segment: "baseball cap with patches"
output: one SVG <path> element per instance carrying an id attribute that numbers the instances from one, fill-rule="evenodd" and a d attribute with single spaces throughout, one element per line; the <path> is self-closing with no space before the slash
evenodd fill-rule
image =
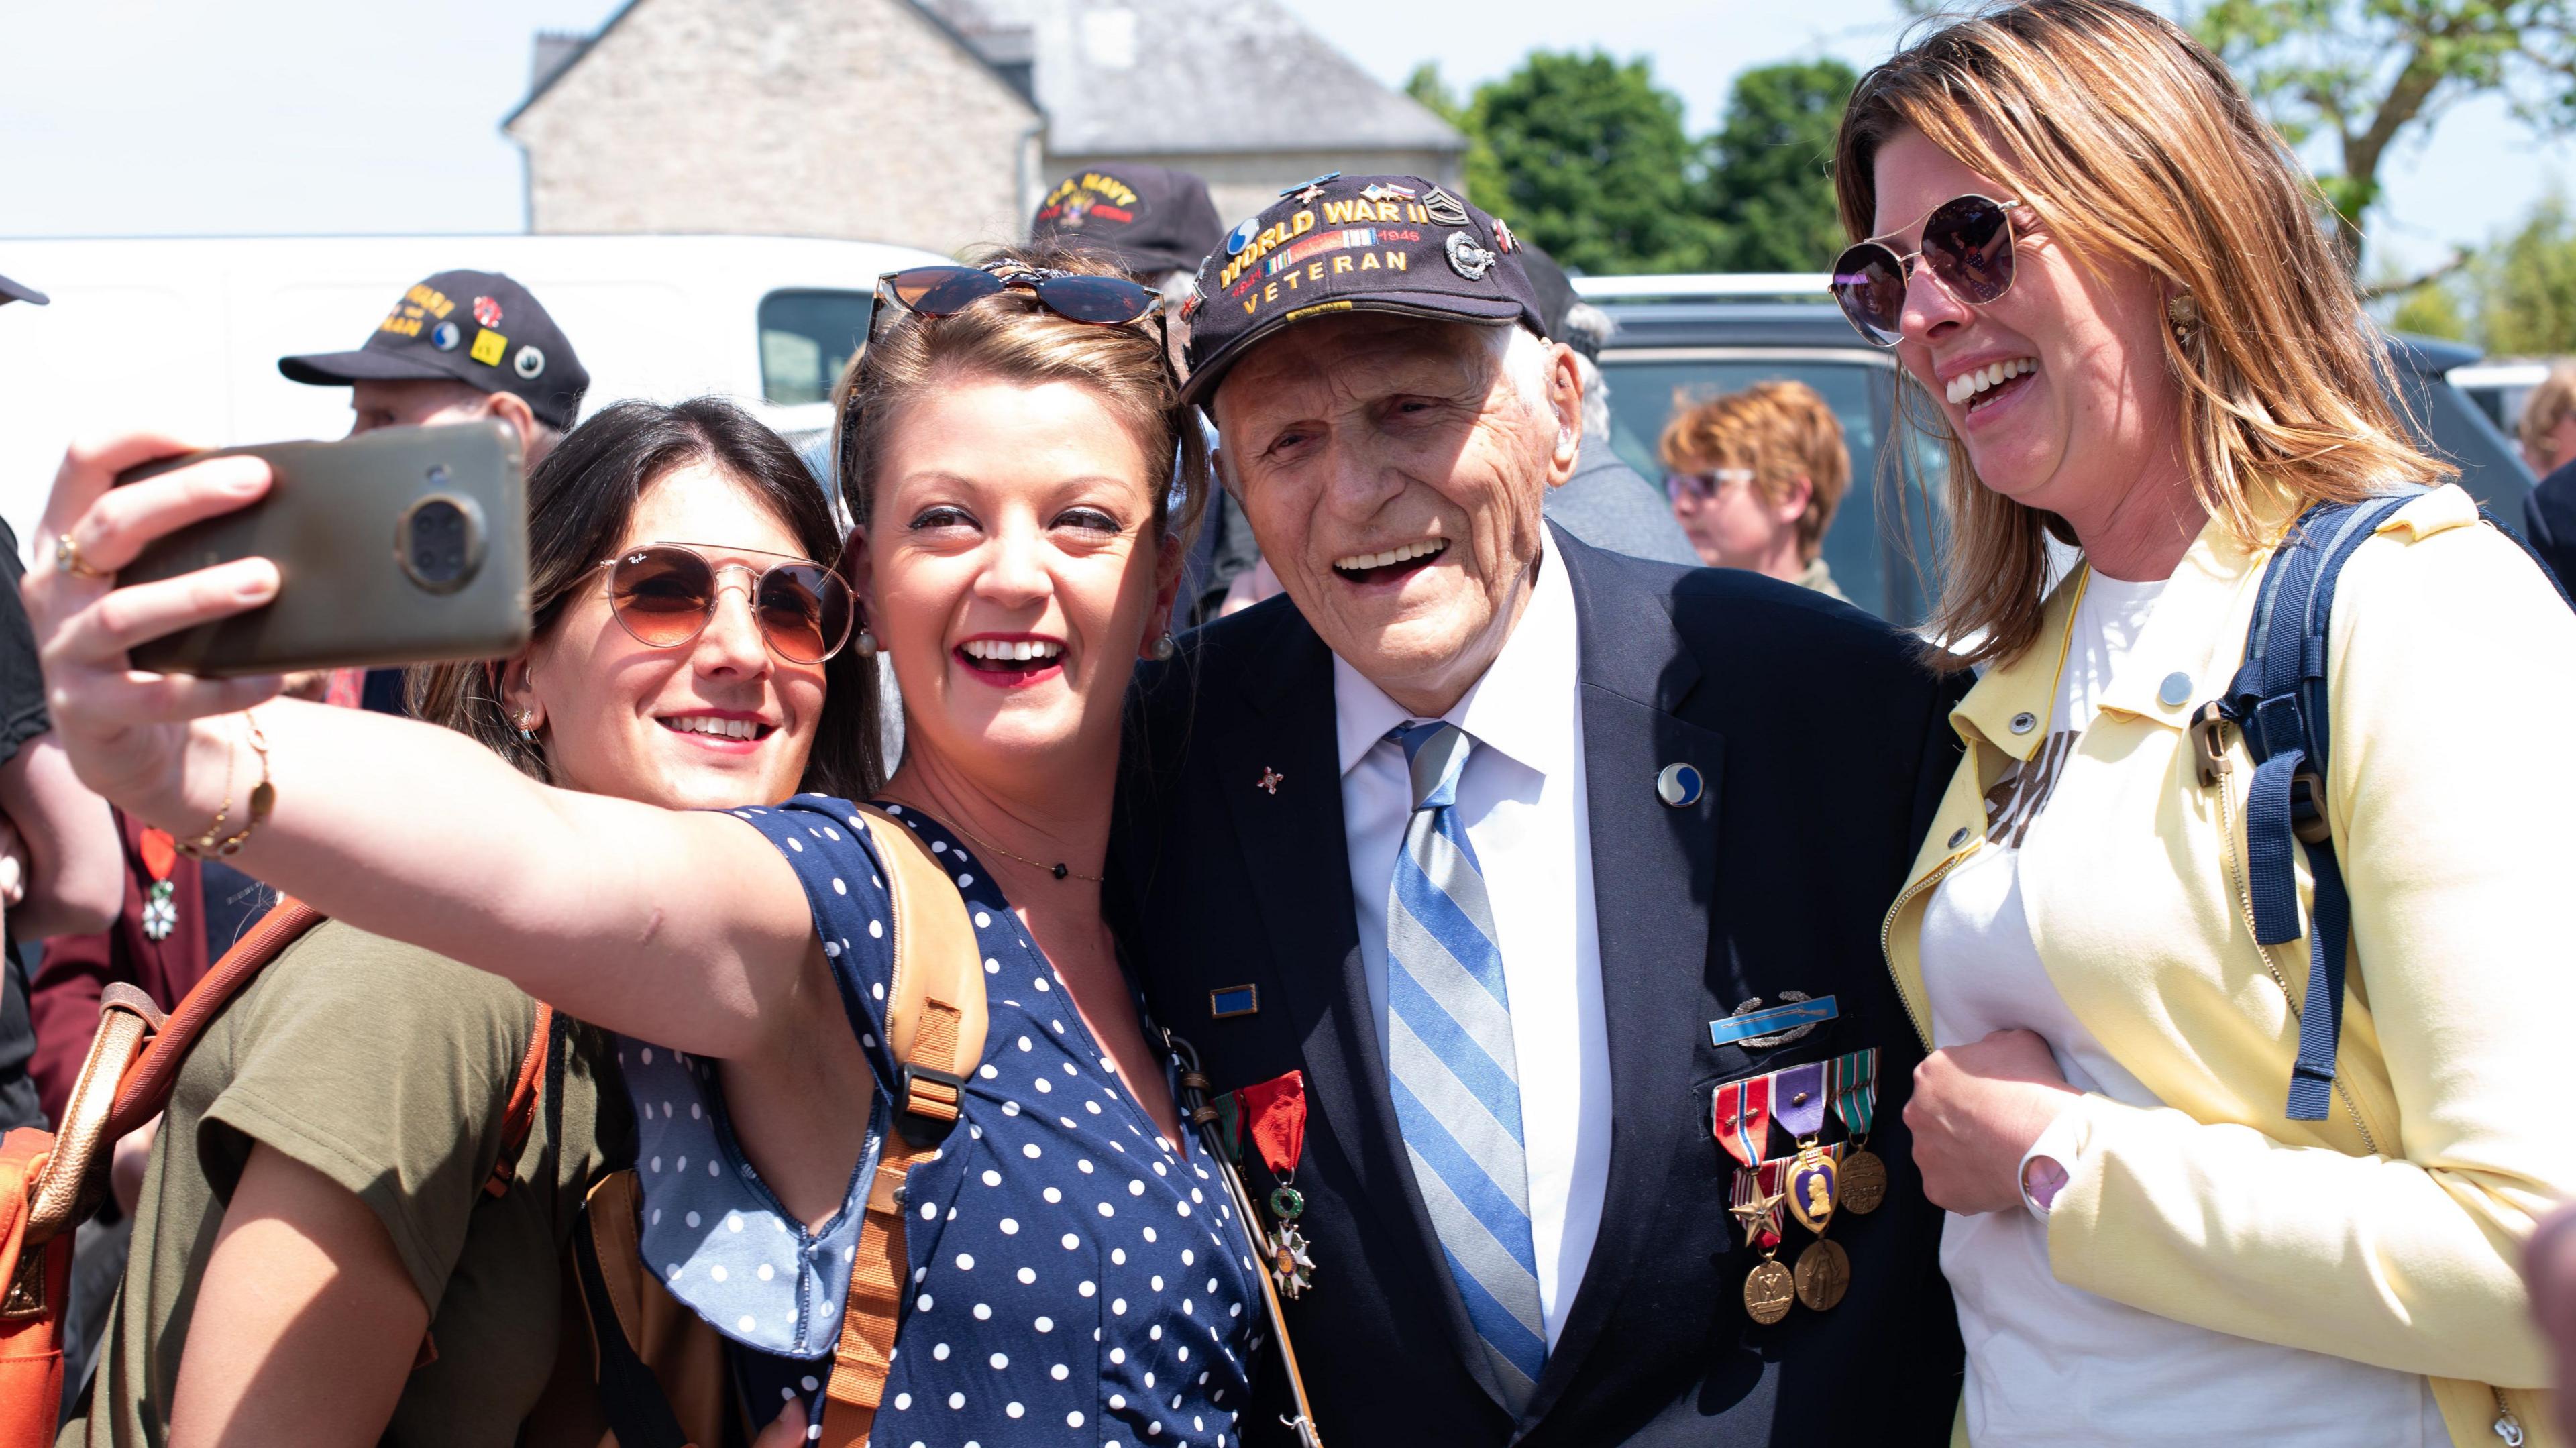
<path id="1" fill-rule="evenodd" d="M 348 386 L 360 381 L 456 380 L 488 393 L 507 392 L 520 397 L 539 421 L 560 431 L 572 427 L 590 380 L 568 341 L 536 299 L 522 286 L 503 274 L 458 270 L 438 273 L 407 289 L 359 350 L 280 358 L 279 371 L 290 380 L 316 386 Z"/>
<path id="2" fill-rule="evenodd" d="M 1521 261 L 1524 249 L 1509 227 L 1432 182 L 1409 176 L 1343 177 L 1336 172 L 1283 192 L 1279 201 L 1232 229 L 1202 264 L 1183 314 L 1190 322 L 1190 372 L 1182 399 L 1204 404 L 1231 364 L 1256 343 L 1293 323 L 1352 310 L 1371 310 L 1488 325 L 1518 323 L 1545 337 L 1547 320 Z"/>
<path id="3" fill-rule="evenodd" d="M 0 306 L 16 300 L 36 305 L 48 305 L 50 298 L 45 294 L 5 276 L 0 276 Z"/>
<path id="4" fill-rule="evenodd" d="M 1224 229 L 1204 181 L 1196 175 L 1149 164 L 1120 163 L 1084 169 L 1062 179 L 1049 192 L 1032 220 L 1031 239 L 1110 252 L 1130 272 L 1142 274 L 1190 270 L 1218 243 Z"/>

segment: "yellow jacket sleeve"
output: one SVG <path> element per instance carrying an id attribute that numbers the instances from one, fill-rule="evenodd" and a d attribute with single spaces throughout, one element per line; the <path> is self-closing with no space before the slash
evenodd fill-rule
<path id="1" fill-rule="evenodd" d="M 2336 602 L 2330 653 L 2332 828 L 2353 908 L 2352 997 L 2367 1009 L 2347 1012 L 2337 1113 L 2356 1110 L 2381 1155 L 2281 1143 L 2248 1125 L 2206 1124 L 2182 1112 L 2084 1099 L 2077 1160 L 2049 1219 L 2051 1263 L 2060 1280 L 2156 1313 L 2235 1334 L 2403 1370 L 2512 1387 L 2545 1387 L 2549 1370 L 2518 1272 L 2520 1245 L 2538 1215 L 2576 1186 L 2576 948 L 2576 617 L 2511 541 L 2475 523 L 2464 496 L 2433 498 L 2351 559 Z M 2271 951 L 2294 1001 L 2305 992 L 2305 941 Z M 2248 996 L 2277 992 L 2239 924 Z M 2386 1073 L 2348 1069 L 2373 1036 Z M 2207 883 L 2211 908 L 2234 909 L 2221 878 Z"/>

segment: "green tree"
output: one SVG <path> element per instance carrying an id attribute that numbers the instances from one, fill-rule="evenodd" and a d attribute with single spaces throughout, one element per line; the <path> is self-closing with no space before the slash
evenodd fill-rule
<path id="1" fill-rule="evenodd" d="M 1694 149 L 1685 133 L 1680 100 L 1655 85 L 1646 61 L 1619 64 L 1604 53 L 1564 54 L 1537 51 L 1510 75 L 1479 87 L 1467 113 L 1468 131 L 1490 150 L 1490 171 L 1469 171 L 1470 199 L 1505 220 L 1571 270 L 1598 274 L 1699 270 L 1711 263 L 1718 230 L 1693 204 Z"/>
<path id="2" fill-rule="evenodd" d="M 1836 133 L 1857 77 L 1851 67 L 1835 59 L 1754 67 L 1736 77 L 1719 130 L 1705 141 L 1706 170 L 1699 184 L 1699 210 L 1719 226 L 1715 262 L 1720 269 L 1759 272 L 1816 271 L 1826 269 L 1847 242 L 1838 217 L 1830 171 Z"/>
<path id="3" fill-rule="evenodd" d="M 2296 146 L 2322 136 L 2334 146 L 2339 169 L 2320 176 L 2347 263 L 2358 262 L 2366 213 L 2381 199 L 2381 166 L 2400 139 L 2426 135 L 2450 105 L 2483 91 L 2505 90 L 2526 119 L 2552 129 L 2576 123 L 2576 0 L 2211 0 L 2194 23 L 2199 36 L 2225 57 L 2286 139 Z"/>
<path id="4" fill-rule="evenodd" d="M 2471 269 L 2478 296 L 2478 327 L 2486 350 L 2499 355 L 2534 356 L 2576 352 L 2576 219 L 2565 195 L 2554 192 L 2541 200 L 2520 229 L 2488 250 Z"/>
<path id="5" fill-rule="evenodd" d="M 2389 326 L 2395 331 L 2458 341 L 2467 341 L 2470 331 L 2469 318 L 2456 289 L 2446 283 L 2438 281 L 2419 285 L 2403 295 L 2390 317 Z"/>

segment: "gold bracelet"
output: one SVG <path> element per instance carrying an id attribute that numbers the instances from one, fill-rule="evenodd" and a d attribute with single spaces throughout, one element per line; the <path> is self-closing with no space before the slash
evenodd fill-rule
<path id="1" fill-rule="evenodd" d="M 252 712 L 243 711 L 246 734 L 261 763 L 261 778 L 249 796 L 246 819 L 241 829 L 227 836 L 218 837 L 230 815 L 234 755 L 229 750 L 224 802 L 204 832 L 195 839 L 176 842 L 180 851 L 198 859 L 234 855 L 273 811 L 275 792 L 272 782 L 268 744 Z"/>

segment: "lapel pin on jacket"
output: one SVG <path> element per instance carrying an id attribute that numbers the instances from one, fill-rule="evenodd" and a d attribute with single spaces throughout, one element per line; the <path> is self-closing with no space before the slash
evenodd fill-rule
<path id="1" fill-rule="evenodd" d="M 1687 808 L 1697 803 L 1704 793 L 1704 779 L 1695 767 L 1686 763 L 1673 763 L 1664 767 L 1656 777 L 1655 790 L 1661 801 L 1671 808 Z"/>
<path id="2" fill-rule="evenodd" d="M 1279 785 L 1285 777 L 1273 768 L 1265 766 L 1261 776 L 1257 782 L 1256 787 L 1273 796 L 1277 794 Z"/>

